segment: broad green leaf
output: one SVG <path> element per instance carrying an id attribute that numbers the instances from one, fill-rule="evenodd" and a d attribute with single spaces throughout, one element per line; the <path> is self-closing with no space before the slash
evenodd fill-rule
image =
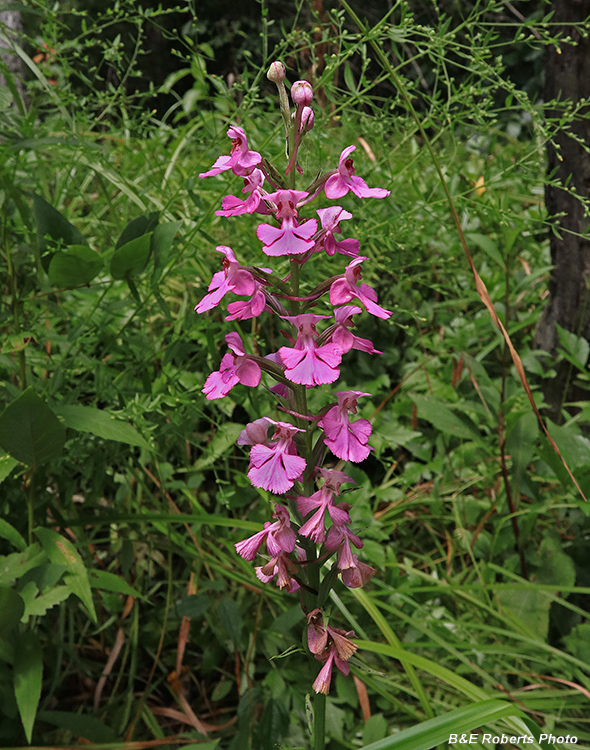
<path id="1" fill-rule="evenodd" d="M 142 598 L 141 593 L 129 585 L 126 581 L 116 574 L 100 570 L 89 570 L 90 580 L 90 585 L 94 588 L 101 590 Z"/>
<path id="2" fill-rule="evenodd" d="M 386 737 L 388 729 L 388 724 L 383 714 L 378 713 L 371 716 L 365 724 L 363 730 L 363 743 L 368 745 Z"/>
<path id="3" fill-rule="evenodd" d="M 234 600 L 227 596 L 219 602 L 218 609 L 218 614 L 222 625 L 230 639 L 237 646 L 241 640 L 242 628 L 243 626 L 241 612 L 238 606 Z"/>
<path id="4" fill-rule="evenodd" d="M 64 579 L 64 583 L 82 602 L 88 610 L 92 619 L 96 623 L 96 617 L 88 573 L 80 556 L 72 543 L 53 530 L 39 527 L 34 531 L 51 562 L 60 565 L 66 566 L 70 572 Z"/>
<path id="5" fill-rule="evenodd" d="M 178 221 L 160 224 L 154 229 L 151 240 L 151 248 L 154 259 L 154 267 L 151 280 L 152 284 L 158 280 L 164 267 L 168 260 L 169 253 L 174 237 L 181 226 L 183 222 Z"/>
<path id="6" fill-rule="evenodd" d="M 104 439 L 109 439 L 150 450 L 150 445 L 140 434 L 136 429 L 127 423 L 115 418 L 106 411 L 93 407 L 73 405 L 55 407 L 56 414 L 62 418 L 66 427 L 91 434 Z"/>
<path id="7" fill-rule="evenodd" d="M 21 596 L 12 588 L 5 586 L 0 586 L 0 638 L 8 636 L 12 630 L 16 628 L 24 612 L 25 604 Z"/>
<path id="8" fill-rule="evenodd" d="M 474 245 L 478 247 L 501 268 L 505 268 L 506 263 L 500 251 L 496 242 L 489 237 L 489 236 L 477 233 L 466 233 L 465 238 L 469 246 Z"/>
<path id="9" fill-rule="evenodd" d="M 528 465 L 532 461 L 539 431 L 538 421 L 535 415 L 531 410 L 521 416 L 515 423 L 506 440 L 506 451 L 512 458 L 512 470 L 511 475 L 513 494 L 518 497 L 519 488 L 522 480 L 526 473 Z"/>
<path id="10" fill-rule="evenodd" d="M 232 422 L 228 422 L 223 425 L 215 435 L 202 455 L 195 463 L 193 468 L 198 471 L 210 466 L 234 444 L 243 429 L 242 425 Z"/>
<path id="11" fill-rule="evenodd" d="M 159 218 L 159 212 L 154 212 L 147 215 L 142 215 L 130 221 L 123 230 L 116 243 L 115 250 L 130 242 L 155 230 L 158 224 Z"/>
<path id="12" fill-rule="evenodd" d="M 28 742 L 31 743 L 34 722 L 41 693 L 43 668 L 41 647 L 36 633 L 30 630 L 19 634 L 16 644 L 14 662 L 14 690 L 19 712 Z"/>
<path id="13" fill-rule="evenodd" d="M 84 237 L 60 212 L 48 203 L 45 199 L 34 193 L 33 202 L 33 209 L 39 244 L 41 250 L 45 250 L 47 247 L 46 235 L 56 242 L 60 242 L 65 246 L 86 244 Z"/>
<path id="14" fill-rule="evenodd" d="M 8 541 L 21 552 L 25 550 L 27 546 L 25 539 L 22 536 L 15 528 L 4 519 L 0 518 L 0 538 L 6 539 Z"/>
<path id="15" fill-rule="evenodd" d="M 103 261 L 99 254 L 87 246 L 83 245 L 74 245 L 69 247 L 67 251 L 56 253 L 51 259 L 48 270 L 49 279 L 55 286 L 62 287 L 76 286 L 89 283 L 99 272 L 103 265 Z"/>
<path id="16" fill-rule="evenodd" d="M 463 415 L 459 416 L 453 411 L 439 398 L 429 395 L 417 395 L 412 398 L 417 407 L 418 417 L 429 422 L 438 430 L 447 435 L 471 440 L 476 439 L 481 439 L 480 433 L 469 419 Z"/>
<path id="17" fill-rule="evenodd" d="M 112 257 L 110 267 L 110 271 L 113 278 L 119 280 L 141 273 L 147 264 L 150 254 L 151 248 L 150 244 L 151 240 L 151 233 L 148 233 L 134 239 L 116 249 Z"/>
<path id="18" fill-rule="evenodd" d="M 283 701 L 271 699 L 266 704 L 258 727 L 259 745 L 260 750 L 276 750 L 277 746 L 280 746 L 280 741 L 287 733 L 289 726 L 289 712 Z"/>
<path id="19" fill-rule="evenodd" d="M 521 712 L 509 703 L 495 699 L 489 699 L 454 710 L 368 745 L 364 746 L 362 750 L 430 750 L 440 744 L 446 746 L 451 734 L 469 734 L 479 727 L 486 725 L 508 716 L 521 716 Z M 494 737 L 498 732 L 493 731 Z"/>
<path id="20" fill-rule="evenodd" d="M 556 323 L 556 327 L 560 344 L 565 351 L 567 359 L 573 364 L 581 370 L 585 370 L 590 350 L 590 343 L 583 337 L 577 335 L 565 329 Z"/>
<path id="21" fill-rule="evenodd" d="M 19 465 L 19 461 L 8 454 L 0 456 L 0 483 L 2 483 L 11 473 L 15 467 Z"/>
<path id="22" fill-rule="evenodd" d="M 86 714 L 73 713 L 64 711 L 41 711 L 38 716 L 39 720 L 46 722 L 52 725 L 69 731 L 78 740 L 82 738 L 92 743 L 115 743 L 117 739 L 115 732 L 101 721 L 93 716 Z"/>
<path id="23" fill-rule="evenodd" d="M 185 597 L 179 601 L 176 608 L 179 616 L 184 617 L 194 617 L 194 618 L 202 616 L 209 608 L 210 601 L 208 596 L 204 594 L 198 594 Z"/>
<path id="24" fill-rule="evenodd" d="M 533 632 L 540 638 L 544 640 L 547 636 L 549 623 L 549 612 L 551 601 L 541 590 L 518 590 L 512 591 L 508 588 L 499 591 L 497 595 L 501 606 L 507 608 Z"/>
<path id="25" fill-rule="evenodd" d="M 6 407 L 0 416 L 0 445 L 14 458 L 27 464 L 37 466 L 60 455 L 65 441 L 65 429 L 53 412 L 30 386 L 13 402 Z"/>

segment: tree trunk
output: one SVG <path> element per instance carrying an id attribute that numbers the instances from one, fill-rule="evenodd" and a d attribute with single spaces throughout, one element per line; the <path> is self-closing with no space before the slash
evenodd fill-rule
<path id="1" fill-rule="evenodd" d="M 7 69 L 13 79 L 20 97 L 22 101 L 25 95 L 24 78 L 24 66 L 21 58 L 17 56 L 13 50 L 13 42 L 20 43 L 22 38 L 23 30 L 22 22 L 20 12 L 15 10 L 9 11 L 0 11 L 0 55 L 0 59 L 2 63 Z M 0 85 L 6 85 L 6 79 L 1 66 L 0 69 Z"/>
<path id="2" fill-rule="evenodd" d="M 576 115 L 574 120 L 568 125 L 560 127 L 554 138 L 547 145 L 549 175 L 553 184 L 547 184 L 545 191 L 546 208 L 555 230 L 551 233 L 550 244 L 552 262 L 554 266 L 549 287 L 549 300 L 536 332 L 535 346 L 554 354 L 558 343 L 556 323 L 567 330 L 590 340 L 590 238 L 588 234 L 590 201 L 590 107 L 584 106 Z M 558 27 L 562 24 L 562 38 L 571 37 L 571 41 L 547 47 L 544 100 L 549 105 L 547 119 L 559 118 L 568 109 L 568 105 L 590 98 L 590 41 L 574 28 L 573 24 L 581 24 L 590 14 L 590 0 L 554 0 L 552 21 Z M 559 421 L 562 403 L 566 401 L 588 399 L 588 392 L 571 386 L 570 367 L 565 363 L 557 369 L 557 375 L 545 388 L 545 397 L 550 406 L 550 416 Z"/>

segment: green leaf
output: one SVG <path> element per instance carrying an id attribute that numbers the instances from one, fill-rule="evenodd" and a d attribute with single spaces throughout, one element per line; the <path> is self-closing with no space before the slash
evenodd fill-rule
<path id="1" fill-rule="evenodd" d="M 240 641 L 243 626 L 241 612 L 238 606 L 234 600 L 227 596 L 219 602 L 218 608 L 218 612 L 222 625 L 233 644 L 238 645 Z"/>
<path id="2" fill-rule="evenodd" d="M 242 425 L 231 422 L 226 422 L 219 430 L 209 444 L 206 450 L 202 455 L 195 463 L 193 468 L 197 471 L 201 470 L 211 465 L 217 461 L 219 457 L 225 453 L 229 447 L 235 443 L 239 435 L 243 429 Z"/>
<path id="3" fill-rule="evenodd" d="M 275 750 L 279 742 L 287 733 L 289 726 L 289 712 L 283 702 L 271 698 L 266 704 L 258 727 L 259 745 L 260 750 Z"/>
<path id="4" fill-rule="evenodd" d="M 363 732 L 363 743 L 366 744 L 373 743 L 384 738 L 387 734 L 388 724 L 383 714 L 379 713 L 371 716 L 364 725 Z"/>
<path id="5" fill-rule="evenodd" d="M 417 407 L 419 418 L 424 419 L 429 422 L 437 429 L 445 434 L 460 438 L 481 440 L 480 434 L 471 421 L 466 416 L 460 416 L 455 413 L 446 405 L 440 399 L 430 395 L 417 395 L 412 398 Z"/>
<path id="6" fill-rule="evenodd" d="M 517 498 L 520 485 L 526 473 L 529 463 L 532 461 L 539 431 L 538 421 L 534 412 L 530 411 L 518 418 L 506 439 L 506 451 L 512 458 L 512 469 L 511 476 L 513 493 Z"/>
<path id="7" fill-rule="evenodd" d="M 71 224 L 60 212 L 48 203 L 45 199 L 34 193 L 33 200 L 33 210 L 40 250 L 45 250 L 48 244 L 46 238 L 48 236 L 57 243 L 60 242 L 65 246 L 76 245 L 85 245 L 86 241 L 78 229 Z"/>
<path id="8" fill-rule="evenodd" d="M 21 619 L 23 623 L 27 622 L 30 616 L 42 616 L 49 610 L 69 597 L 72 592 L 70 586 L 60 585 L 49 590 L 45 593 L 35 597 L 26 602 L 25 610 Z M 31 581 L 30 584 L 34 585 Z"/>
<path id="9" fill-rule="evenodd" d="M 120 442 L 150 450 L 150 445 L 140 434 L 136 429 L 127 423 L 117 419 L 107 412 L 93 407 L 73 405 L 55 407 L 56 414 L 62 418 L 66 427 L 80 431 L 89 433 L 101 438 Z"/>
<path id="10" fill-rule="evenodd" d="M 168 261 L 169 252 L 174 238 L 178 230 L 182 225 L 182 221 L 173 222 L 160 224 L 154 229 L 151 240 L 151 249 L 154 259 L 154 267 L 151 280 L 152 285 L 158 280 L 164 267 Z"/>
<path id="11" fill-rule="evenodd" d="M 137 239 L 144 235 L 148 234 L 156 229 L 159 219 L 159 212 L 154 212 L 147 215 L 142 215 L 129 222 L 123 230 L 117 241 L 115 248 L 116 250 L 133 240 Z"/>
<path id="12" fill-rule="evenodd" d="M 82 738 L 92 743 L 115 743 L 117 739 L 115 732 L 101 721 L 92 716 L 85 714 L 80 714 L 63 711 L 41 711 L 38 716 L 39 720 L 46 722 L 62 729 L 66 729 L 78 740 Z"/>
<path id="13" fill-rule="evenodd" d="M 489 699 L 461 708 L 453 710 L 441 716 L 431 719 L 376 742 L 364 746 L 362 750 L 430 750 L 438 745 L 447 745 L 451 734 L 469 733 L 481 726 L 489 724 L 507 716 L 520 716 L 521 714 L 512 704 L 495 699 Z"/>
<path id="14" fill-rule="evenodd" d="M 47 558 L 45 552 L 42 551 L 37 543 L 29 546 L 21 552 L 14 553 L 0 558 L 0 584 L 9 584 L 20 578 L 30 570 L 45 562 Z"/>
<path id="15" fill-rule="evenodd" d="M 177 612 L 179 616 L 195 618 L 202 616 L 209 608 L 210 603 L 208 595 L 203 594 L 186 596 L 177 603 Z"/>
<path id="16" fill-rule="evenodd" d="M 66 566 L 69 571 L 68 575 L 64 578 L 64 582 L 70 589 L 82 602 L 88 610 L 92 619 L 96 623 L 96 617 L 88 573 L 80 556 L 72 543 L 53 530 L 37 527 L 34 532 L 52 563 Z"/>
<path id="17" fill-rule="evenodd" d="M 108 591 L 125 595 L 143 598 L 140 592 L 129 585 L 126 581 L 116 574 L 100 570 L 90 570 L 89 573 L 91 586 L 100 590 Z"/>
<path id="18" fill-rule="evenodd" d="M 21 596 L 12 588 L 5 586 L 0 586 L 0 638 L 6 638 L 17 626 L 20 621 L 25 609 L 25 604 Z"/>
<path id="19" fill-rule="evenodd" d="M 577 335 L 565 329 L 556 323 L 556 327 L 558 335 L 559 341 L 565 352 L 566 359 L 581 370 L 585 370 L 590 350 L 590 343 L 583 337 Z"/>
<path id="20" fill-rule="evenodd" d="M 0 416 L 0 445 L 14 458 L 27 464 L 37 466 L 60 455 L 65 441 L 65 429 L 53 412 L 30 386 L 13 402 L 6 407 Z"/>
<path id="21" fill-rule="evenodd" d="M 34 722 L 41 693 L 43 668 L 41 647 L 36 633 L 30 630 L 19 634 L 16 645 L 14 663 L 14 690 L 18 708 L 28 742 L 31 743 Z"/>
<path id="22" fill-rule="evenodd" d="M 57 287 L 71 287 L 89 283 L 99 272 L 103 265 L 103 261 L 99 254 L 87 246 L 83 245 L 73 245 L 65 252 L 56 253 L 51 259 L 48 270 L 49 279 Z"/>
<path id="23" fill-rule="evenodd" d="M 486 235 L 475 233 L 466 233 L 465 238 L 468 244 L 477 246 L 502 269 L 505 268 L 506 263 L 500 251 L 496 242 Z"/>
<path id="24" fill-rule="evenodd" d="M 152 234 L 148 233 L 134 239 L 116 249 L 111 260 L 110 271 L 113 278 L 119 280 L 141 273 L 146 266 L 150 255 L 151 248 L 150 244 Z"/>
<path id="25" fill-rule="evenodd" d="M 12 458 L 10 455 L 7 454 L 0 456 L 0 483 L 2 483 L 11 473 L 15 467 L 19 465 L 19 460 Z"/>
<path id="26" fill-rule="evenodd" d="M 21 552 L 25 550 L 27 546 L 26 542 L 22 535 L 10 524 L 4 519 L 0 518 L 0 538 L 6 539 L 8 541 Z"/>
<path id="27" fill-rule="evenodd" d="M 530 630 L 543 640 L 547 637 L 549 622 L 549 612 L 551 601 L 542 591 L 532 589 L 528 590 L 517 589 L 513 591 L 508 588 L 499 591 L 497 595 L 501 605 L 509 610 Z"/>

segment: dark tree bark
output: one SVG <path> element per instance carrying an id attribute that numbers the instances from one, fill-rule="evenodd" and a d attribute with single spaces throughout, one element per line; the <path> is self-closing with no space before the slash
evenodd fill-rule
<path id="1" fill-rule="evenodd" d="M 22 22 L 20 12 L 15 10 L 8 11 L 0 11 L 0 32 L 4 38 L 0 38 L 0 58 L 2 62 L 6 67 L 9 73 L 13 78 L 19 94 L 22 100 L 24 97 L 25 91 L 23 79 L 24 79 L 24 66 L 21 58 L 16 55 L 13 50 L 13 42 L 19 43 L 23 32 Z M 5 85 L 6 81 L 5 77 L 0 67 L 0 85 Z"/>
<path id="2" fill-rule="evenodd" d="M 557 132 L 552 143 L 548 142 L 548 172 L 553 181 L 560 185 L 548 184 L 545 191 L 546 208 L 556 230 L 551 233 L 550 246 L 553 269 L 549 290 L 550 296 L 535 336 L 535 346 L 554 354 L 558 343 L 556 322 L 565 329 L 590 340 L 590 239 L 589 235 L 590 179 L 590 107 L 584 106 L 576 115 L 575 120 Z M 561 38 L 571 37 L 571 41 L 548 47 L 545 68 L 545 103 L 555 102 L 547 113 L 548 118 L 558 118 L 568 107 L 568 103 L 577 104 L 590 98 L 590 40 L 583 37 L 573 24 L 581 25 L 590 14 L 590 0 L 553 0 L 554 24 L 564 24 Z M 588 391 L 570 387 L 567 365 L 557 368 L 557 376 L 548 384 L 544 396 L 551 407 L 550 416 L 558 420 L 562 401 L 588 399 Z"/>

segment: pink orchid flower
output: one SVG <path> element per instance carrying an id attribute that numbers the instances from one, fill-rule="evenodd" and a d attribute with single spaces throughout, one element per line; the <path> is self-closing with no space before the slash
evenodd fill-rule
<path id="1" fill-rule="evenodd" d="M 232 292 L 238 295 L 252 295 L 257 291 L 253 274 L 238 263 L 233 250 L 227 246 L 219 246 L 215 249 L 224 255 L 223 270 L 215 273 L 208 288 L 209 292 L 195 307 L 196 313 L 202 313 L 216 307 L 227 292 Z"/>
<path id="2" fill-rule="evenodd" d="M 338 404 L 328 410 L 318 423 L 325 433 L 324 441 L 328 448 L 339 458 L 357 463 L 366 459 L 372 449 L 368 442 L 372 429 L 370 422 L 365 419 L 360 419 L 353 422 L 349 422 L 348 413 L 356 413 L 357 399 L 362 396 L 367 396 L 371 394 L 351 390 L 337 393 L 338 399 Z"/>
<path id="3" fill-rule="evenodd" d="M 319 346 L 315 343 L 318 336 L 316 322 L 327 317 L 307 313 L 295 316 L 284 316 L 298 328 L 298 336 L 294 347 L 281 347 L 278 352 L 285 367 L 285 375 L 291 382 L 310 386 L 334 382 L 339 376 L 338 366 L 342 358 L 342 349 L 336 344 L 330 343 Z"/>
<path id="4" fill-rule="evenodd" d="M 352 145 L 342 151 L 337 172 L 329 177 L 326 182 L 324 190 L 327 197 L 331 199 L 338 199 L 344 196 L 351 190 L 358 198 L 370 197 L 379 198 L 384 198 L 390 195 L 390 191 L 379 188 L 369 188 L 363 179 L 355 175 L 353 160 L 351 156 L 356 147 Z"/>
<path id="5" fill-rule="evenodd" d="M 240 334 L 233 332 L 225 336 L 225 340 L 233 353 L 226 353 L 221 362 L 219 370 L 210 374 L 206 381 L 202 390 L 206 395 L 208 401 L 226 396 L 237 383 L 252 387 L 256 386 L 260 383 L 261 373 L 259 365 L 246 354 Z"/>
<path id="6" fill-rule="evenodd" d="M 316 210 L 320 218 L 322 229 L 318 243 L 323 242 L 323 246 L 326 252 L 329 256 L 333 256 L 337 252 L 352 257 L 358 256 L 359 250 L 359 244 L 358 240 L 352 238 L 336 241 L 334 234 L 342 231 L 339 225 L 340 221 L 352 219 L 352 214 L 339 206 L 334 206 L 328 208 Z"/>
<path id="7" fill-rule="evenodd" d="M 250 562 L 254 560 L 262 543 L 266 541 L 269 554 L 277 554 L 277 549 L 290 554 L 295 548 L 296 538 L 295 533 L 291 527 L 289 513 L 286 507 L 275 502 L 275 510 L 272 517 L 278 519 L 273 523 L 266 521 L 263 530 L 244 540 L 234 545 L 237 553 L 244 559 Z"/>
<path id="8" fill-rule="evenodd" d="M 320 468 L 320 472 L 325 479 L 324 485 L 319 490 L 309 497 L 299 496 L 296 501 L 299 512 L 305 517 L 314 510 L 317 511 L 300 527 L 299 534 L 308 537 L 318 544 L 324 542 L 325 536 L 325 513 L 328 512 L 333 523 L 339 525 L 350 523 L 350 517 L 346 509 L 334 504 L 334 495 L 338 495 L 341 483 L 354 482 L 347 475 L 339 471 Z"/>
<path id="9" fill-rule="evenodd" d="M 243 193 L 249 193 L 248 197 L 244 200 L 238 198 L 232 195 L 225 196 L 222 200 L 222 210 L 216 210 L 216 215 L 228 217 L 248 213 L 253 213 L 257 211 L 268 214 L 268 210 L 262 200 L 264 193 L 262 187 L 265 178 L 263 172 L 259 169 L 254 169 L 251 174 L 247 175 L 244 179 Z M 262 211 L 258 210 L 262 201 Z"/>
<path id="10" fill-rule="evenodd" d="M 306 460 L 298 455 L 293 438 L 296 433 L 304 431 L 288 423 L 277 421 L 264 417 L 250 424 L 243 430 L 238 439 L 238 444 L 251 444 L 250 461 L 248 476 L 253 485 L 279 495 L 283 494 L 290 489 L 306 468 Z M 271 441 L 267 440 L 267 430 L 272 423 L 275 427 L 275 432 Z"/>
<path id="11" fill-rule="evenodd" d="M 270 256 L 276 256 L 302 254 L 313 248 L 315 243 L 312 238 L 317 230 L 317 221 L 313 218 L 300 225 L 297 220 L 297 207 L 308 195 L 305 191 L 287 190 L 280 190 L 265 196 L 265 200 L 270 201 L 277 206 L 275 217 L 281 221 L 281 228 L 265 224 L 259 225 L 256 232 L 258 238 L 263 244 L 263 251 Z"/>
<path id="12" fill-rule="evenodd" d="M 371 341 L 354 335 L 349 329 L 354 327 L 353 315 L 358 314 L 362 312 L 362 308 L 354 305 L 346 305 L 335 310 L 335 314 L 336 324 L 329 336 L 329 340 L 341 346 L 344 354 L 353 349 L 372 354 L 381 354 L 382 352 L 375 349 Z"/>
<path id="13" fill-rule="evenodd" d="M 211 176 L 215 176 L 227 170 L 231 169 L 235 175 L 244 176 L 250 174 L 255 167 L 261 162 L 261 155 L 257 152 L 249 150 L 246 135 L 242 128 L 236 126 L 232 126 L 228 129 L 227 134 L 232 140 L 231 152 L 229 156 L 220 156 L 208 172 L 199 173 L 199 177 L 203 178 Z"/>
<path id="14" fill-rule="evenodd" d="M 355 259 L 349 263 L 345 270 L 345 274 L 333 282 L 330 288 L 330 301 L 332 305 L 338 305 L 345 304 L 356 298 L 361 302 L 369 313 L 382 319 L 386 319 L 390 317 L 392 312 L 380 307 L 377 303 L 377 295 L 375 291 L 366 284 L 362 283 L 357 288 L 357 283 L 362 277 L 362 264 L 366 257 L 362 256 Z"/>

